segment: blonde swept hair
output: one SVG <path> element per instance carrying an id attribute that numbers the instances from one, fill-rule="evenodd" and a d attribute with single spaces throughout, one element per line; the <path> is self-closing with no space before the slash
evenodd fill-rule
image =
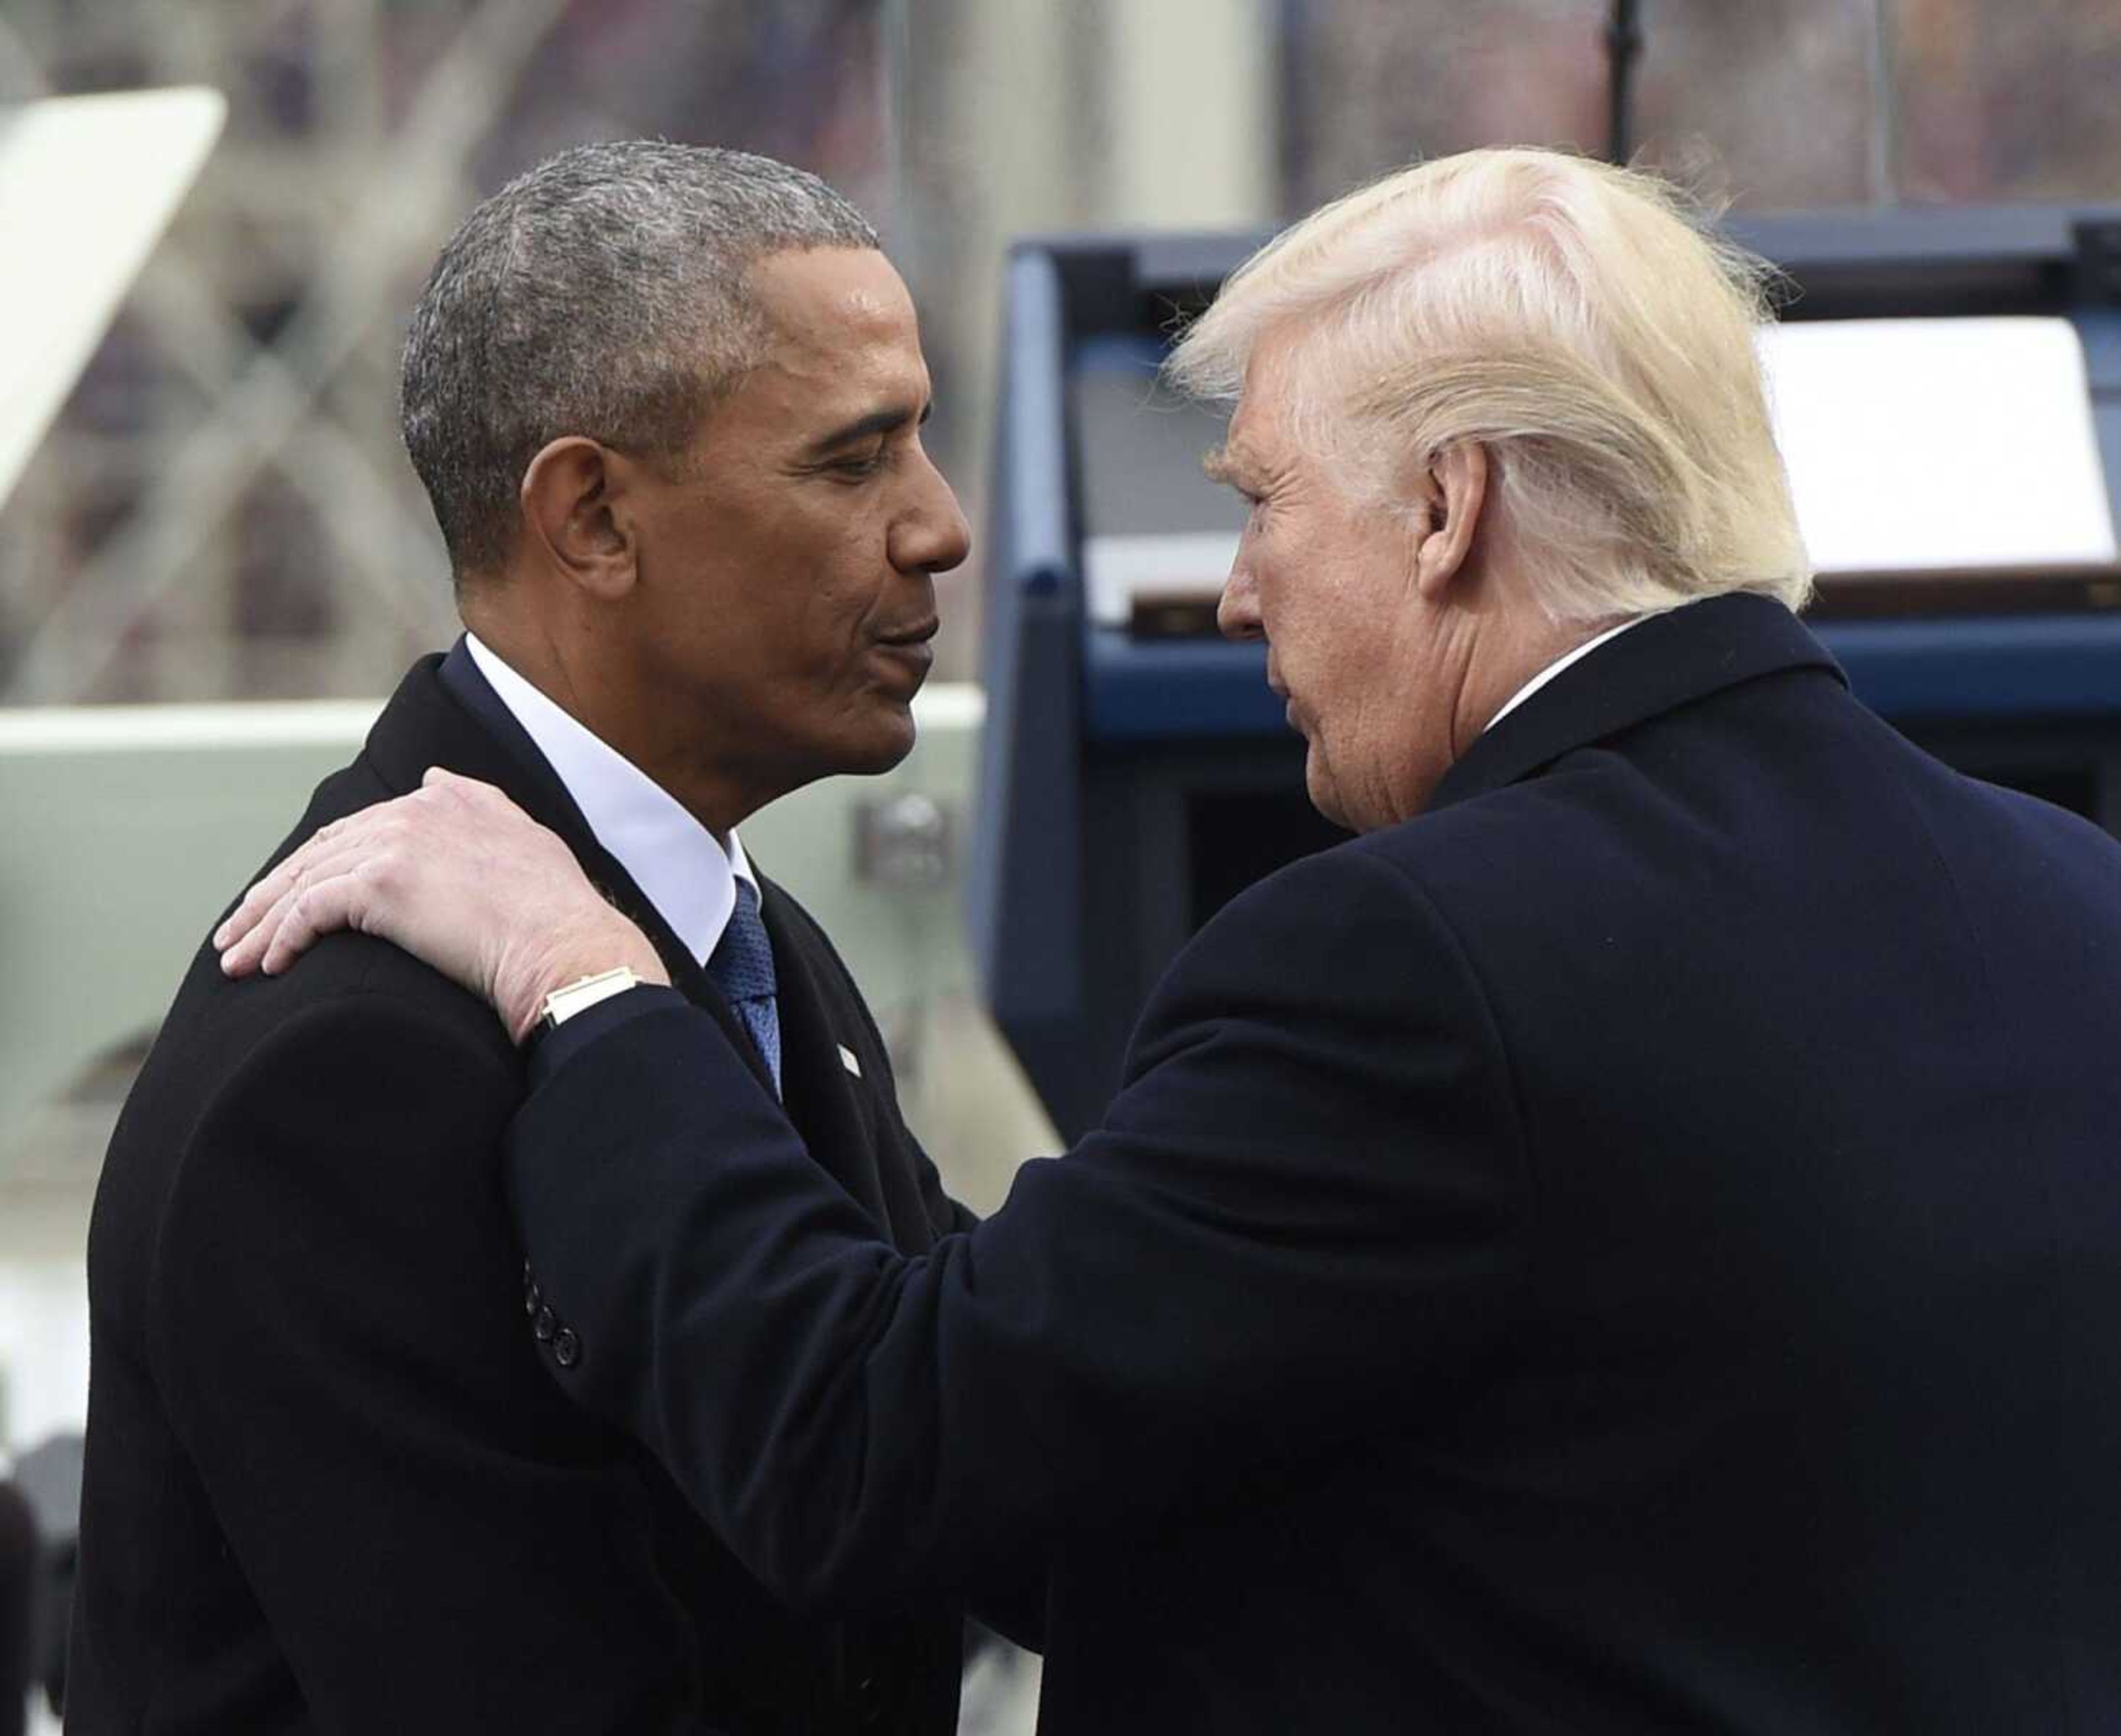
<path id="1" fill-rule="evenodd" d="M 1168 358 L 1166 375 L 1178 389 L 1205 399 L 1235 400 L 1256 347 L 1270 334 L 1293 341 L 1298 438 L 1335 463 L 1344 482 L 1400 506 L 1407 475 L 1456 444 L 1479 442 L 1490 460 L 1490 496 L 1549 615 L 1572 623 L 1658 611 L 1725 590 L 1757 590 L 1798 609 L 1810 594 L 1811 572 L 1771 427 L 1755 343 L 1772 269 L 1708 230 L 1676 189 L 1653 175 L 1556 152 L 1512 147 L 1473 151 L 1405 169 L 1324 207 L 1275 237 L 1238 268 Z"/>

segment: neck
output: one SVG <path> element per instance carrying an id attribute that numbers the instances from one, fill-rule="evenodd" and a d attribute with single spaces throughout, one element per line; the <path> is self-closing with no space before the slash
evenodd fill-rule
<path id="1" fill-rule="evenodd" d="M 462 618 L 483 644 L 539 692 L 646 775 L 696 819 L 726 851 L 730 832 L 740 823 L 782 792 L 734 772 L 711 746 L 703 749 L 697 735 L 671 726 L 683 715 L 679 707 L 659 706 L 641 683 L 599 655 L 594 636 L 554 630 L 549 623 L 468 604 Z"/>
<path id="2" fill-rule="evenodd" d="M 1506 703 L 1535 675 L 1613 623 L 1607 622 L 1556 623 L 1535 609 L 1490 619 L 1487 632 L 1471 646 L 1458 687 L 1452 731 L 1452 756 L 1455 761 L 1485 731 Z"/>

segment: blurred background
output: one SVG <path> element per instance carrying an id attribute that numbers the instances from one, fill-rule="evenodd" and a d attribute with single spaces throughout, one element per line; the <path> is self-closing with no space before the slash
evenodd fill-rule
<path id="1" fill-rule="evenodd" d="M 203 82 L 229 98 L 227 131 L 97 359 L 0 517 L 0 702 L 8 705 L 374 695 L 454 630 L 441 545 L 395 432 L 396 366 L 403 320 L 438 246 L 476 199 L 554 149 L 589 139 L 641 134 L 750 147 L 816 170 L 872 214 L 920 301 L 939 399 L 932 444 L 979 522 L 1005 245 L 1028 231 L 1268 226 L 1406 160 L 1499 140 L 1605 147 L 1606 5 L 1592 0 L 0 0 L 0 99 Z M 2121 197 L 2121 4 L 2103 0 L 1648 0 L 1635 119 L 1641 157 L 1744 209 Z M 946 596 L 942 678 L 975 677 L 981 578 L 977 552 Z"/>
<path id="2" fill-rule="evenodd" d="M 0 507 L 0 1468 L 80 1426 L 87 1370 L 80 1251 L 98 1162 L 117 1108 L 191 947 L 324 772 L 347 758 L 405 665 L 456 632 L 441 544 L 396 432 L 396 371 L 404 320 L 438 246 L 478 199 L 550 152 L 586 140 L 644 134 L 753 148 L 817 170 L 870 213 L 919 301 L 938 399 L 930 445 L 978 527 L 989 523 L 1007 250 L 1025 234 L 1149 231 L 1258 234 L 1396 165 L 1487 142 L 1608 147 L 1609 6 L 1601 0 L 0 0 L 0 142 L 8 107 L 43 97 L 196 84 L 226 97 L 226 128 L 62 412 Z M 2121 0 L 1644 0 L 1630 144 L 1640 157 L 1738 212 L 2121 200 Z M 981 607 L 992 579 L 980 548 L 943 586 L 944 628 L 921 755 L 876 793 L 806 796 L 757 831 L 849 955 L 901 1053 L 911 1116 L 960 1193 L 991 1206 L 1015 1164 L 1056 1134 L 972 988 L 958 894 L 981 712 Z M 968 1699 L 967 1729 L 1022 1727 L 1023 1675 L 998 1664 L 993 1693 Z M 3 283 L 36 261 L 0 258 Z"/>

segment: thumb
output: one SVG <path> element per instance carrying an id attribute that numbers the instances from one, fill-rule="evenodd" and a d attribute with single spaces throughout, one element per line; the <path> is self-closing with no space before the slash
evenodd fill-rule
<path id="1" fill-rule="evenodd" d="M 439 765 L 430 766 L 422 776 L 422 789 L 445 792 L 475 804 L 502 805 L 512 809 L 515 806 L 498 786 L 460 774 Z"/>

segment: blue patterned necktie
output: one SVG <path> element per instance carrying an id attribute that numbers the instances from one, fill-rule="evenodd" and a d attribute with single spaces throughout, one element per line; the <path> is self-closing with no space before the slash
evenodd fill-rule
<path id="1" fill-rule="evenodd" d="M 758 892 L 751 884 L 739 878 L 734 882 L 735 902 L 726 926 L 706 964 L 707 973 L 745 1026 L 766 1062 L 778 1096 L 781 1087 L 781 1050 L 776 998 L 776 988 L 773 958 L 768 936 L 759 912 Z"/>

